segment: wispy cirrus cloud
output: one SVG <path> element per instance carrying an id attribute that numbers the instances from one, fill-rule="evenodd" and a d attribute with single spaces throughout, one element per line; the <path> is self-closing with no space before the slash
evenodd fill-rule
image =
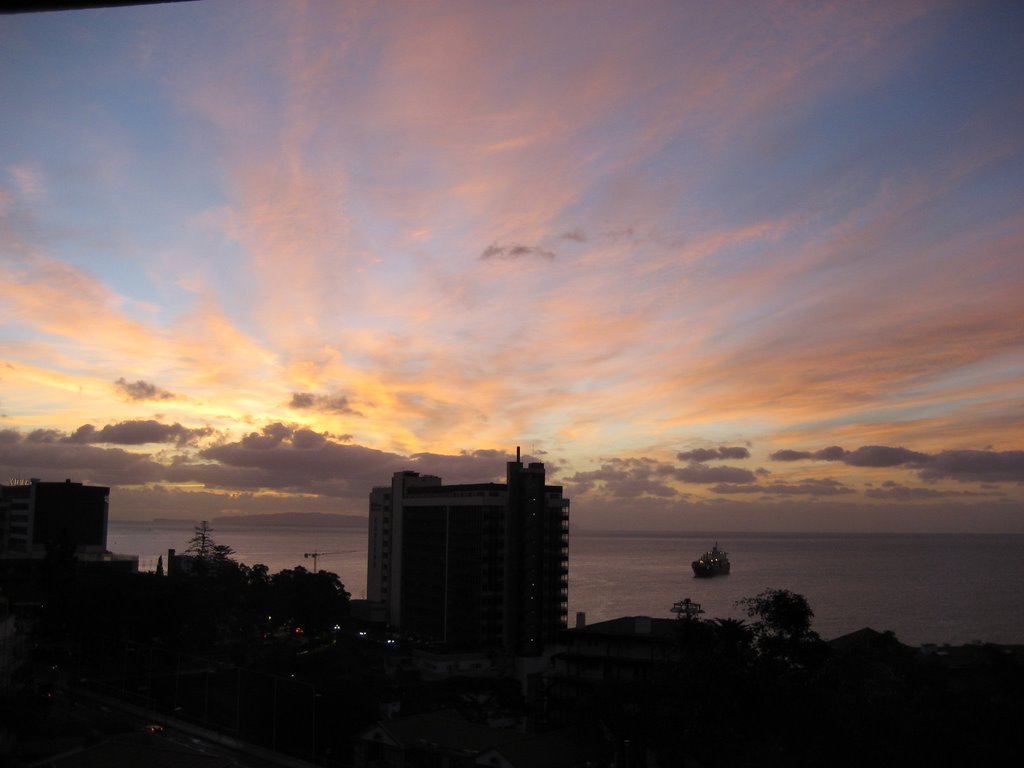
<path id="1" fill-rule="evenodd" d="M 6 308 L 8 321 L 75 345 L 79 349 L 107 355 L 112 360 L 136 357 L 146 359 L 160 335 L 152 328 L 130 316 L 123 308 L 132 303 L 109 289 L 105 283 L 87 271 L 46 256 L 29 256 L 10 263 L 6 279 L 0 282 L 0 299 Z"/>
<path id="2" fill-rule="evenodd" d="M 1024 155 L 1011 9 L 935 3 L 693 8 L 652 1 L 626 6 L 526 3 L 464 7 L 458 4 L 313 4 L 252 14 L 238 4 L 185 4 L 160 24 L 142 9 L 131 32 L 82 17 L 10 21 L 19 44 L 0 48 L 0 64 L 22 106 L 0 138 L 0 237 L 4 423 L 16 427 L 25 456 L 106 468 L 109 483 L 135 466 L 154 483 L 196 483 L 252 501 L 261 493 L 365 501 L 355 486 L 400 464 L 491 473 L 492 453 L 520 442 L 545 450 L 580 500 L 580 516 L 637 508 L 659 519 L 786 504 L 818 524 L 810 509 L 910 509 L 916 501 L 975 508 L 1019 502 L 1022 271 L 1018 165 Z M 958 497 L 957 482 L 995 483 L 1006 496 Z M 108 94 L 93 90 L 112 71 L 133 73 Z M 351 468 L 332 480 L 326 473 L 332 460 Z"/>
<path id="3" fill-rule="evenodd" d="M 16 191 L 20 197 L 29 201 L 38 201 L 46 196 L 46 184 L 40 169 L 36 167 L 27 165 L 14 165 L 8 167 L 7 171 L 14 183 Z"/>

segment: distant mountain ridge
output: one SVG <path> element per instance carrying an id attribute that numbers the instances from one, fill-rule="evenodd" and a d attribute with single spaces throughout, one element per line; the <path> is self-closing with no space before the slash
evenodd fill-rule
<path id="1" fill-rule="evenodd" d="M 213 519 L 211 523 L 212 528 L 239 526 L 261 526 L 270 527 L 279 526 L 341 527 L 350 528 L 367 526 L 367 518 L 358 516 L 327 513 L 300 513 L 276 513 L 224 516 Z"/>

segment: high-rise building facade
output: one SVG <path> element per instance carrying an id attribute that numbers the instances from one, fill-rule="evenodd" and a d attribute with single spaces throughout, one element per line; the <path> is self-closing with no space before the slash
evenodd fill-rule
<path id="1" fill-rule="evenodd" d="M 70 482 L 44 482 L 37 479 L 0 486 L 0 553 L 42 556 L 48 545 L 59 544 L 72 547 L 77 554 L 97 554 L 106 552 L 109 499 L 109 488 Z"/>
<path id="2" fill-rule="evenodd" d="M 442 643 L 454 648 L 491 648 L 517 655 L 535 655 L 554 642 L 566 624 L 568 592 L 568 544 L 569 500 L 563 497 L 561 486 L 546 485 L 544 464 L 537 462 L 524 466 L 517 451 L 517 459 L 507 463 L 507 483 L 442 484 L 441 478 L 407 471 L 395 473 L 390 486 L 373 488 L 369 498 L 369 521 L 367 598 L 384 606 L 388 624 L 409 637 Z"/>

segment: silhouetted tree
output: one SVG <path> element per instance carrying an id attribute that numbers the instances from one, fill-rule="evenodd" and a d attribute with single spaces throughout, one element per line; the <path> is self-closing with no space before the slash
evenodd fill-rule
<path id="1" fill-rule="evenodd" d="M 193 557 L 198 561 L 207 561 L 212 558 L 215 543 L 212 534 L 212 529 L 208 522 L 204 520 L 194 527 L 194 534 L 189 540 L 185 553 Z"/>
<path id="2" fill-rule="evenodd" d="M 238 565 L 232 558 L 234 551 L 230 546 L 219 544 L 214 540 L 212 528 L 206 520 L 194 527 L 194 534 L 189 540 L 185 553 L 192 557 L 192 574 L 203 578 L 212 573 L 223 576 L 237 570 Z"/>
<path id="3" fill-rule="evenodd" d="M 273 629 L 272 618 L 273 607 L 271 603 L 271 584 L 268 566 L 259 563 L 250 567 L 243 564 L 238 565 L 238 578 L 239 582 L 238 593 L 237 619 L 240 633 L 252 636 L 263 636 Z"/>
<path id="4" fill-rule="evenodd" d="M 740 662 L 748 657 L 752 648 L 754 633 L 744 620 L 731 618 L 717 618 L 710 622 L 714 630 L 716 650 L 722 658 L 731 662 Z"/>
<path id="5" fill-rule="evenodd" d="M 766 589 L 754 597 L 744 598 L 736 602 L 738 606 L 744 608 L 748 616 L 757 619 L 752 626 L 756 636 L 772 635 L 790 638 L 797 638 L 810 635 L 813 612 L 804 596 L 784 589 Z"/>
<path id="6" fill-rule="evenodd" d="M 336 574 L 322 570 L 312 574 L 300 565 L 293 569 L 281 571 L 270 577 L 270 596 L 271 610 L 276 626 L 289 625 L 302 628 L 305 632 L 314 634 L 327 630 L 347 617 L 349 606 L 349 594 Z"/>
<path id="7" fill-rule="evenodd" d="M 745 610 L 748 616 L 756 620 L 750 626 L 753 633 L 756 648 L 761 655 L 793 664 L 801 665 L 813 660 L 816 655 L 823 650 L 823 644 L 818 634 L 811 629 L 811 621 L 814 614 L 804 596 L 785 589 L 767 589 L 756 596 L 741 599 L 735 604 Z"/>
<path id="8" fill-rule="evenodd" d="M 216 565 L 221 565 L 230 562 L 234 562 L 230 555 L 234 555 L 234 550 L 229 546 L 225 545 L 214 545 L 211 560 Z"/>

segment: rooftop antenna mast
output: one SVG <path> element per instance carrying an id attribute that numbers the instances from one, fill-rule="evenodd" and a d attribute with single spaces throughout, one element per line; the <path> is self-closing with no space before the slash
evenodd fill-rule
<path id="1" fill-rule="evenodd" d="M 690 620 L 694 618 L 698 615 L 704 612 L 699 603 L 693 602 L 690 597 L 678 602 L 673 605 L 672 612 L 677 613 L 677 618 L 681 619 Z"/>

